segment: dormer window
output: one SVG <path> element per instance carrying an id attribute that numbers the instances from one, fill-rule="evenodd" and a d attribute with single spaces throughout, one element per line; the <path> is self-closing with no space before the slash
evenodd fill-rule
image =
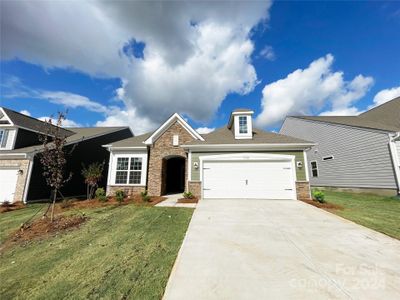
<path id="1" fill-rule="evenodd" d="M 234 111 L 233 111 L 230 118 L 228 125 L 228 128 L 231 130 L 234 135 L 235 139 L 252 139 L 253 137 L 252 120 L 252 116 L 254 112 L 248 109 L 238 109 Z"/>
<path id="2" fill-rule="evenodd" d="M 247 116 L 239 116 L 239 133 L 242 134 L 247 134 L 248 132 L 247 120 Z"/>

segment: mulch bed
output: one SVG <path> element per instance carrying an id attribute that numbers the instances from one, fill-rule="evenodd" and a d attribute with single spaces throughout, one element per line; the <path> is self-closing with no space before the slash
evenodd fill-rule
<path id="1" fill-rule="evenodd" d="M 18 244 L 26 245 L 33 240 L 37 240 L 60 234 L 67 231 L 79 228 L 79 227 L 89 219 L 83 215 L 70 215 L 68 216 L 56 216 L 52 223 L 48 217 L 44 218 L 38 219 L 28 224 L 23 225 L 20 229 L 14 232 L 4 243 L 1 247 L 0 251 L 8 248 L 11 246 Z"/>
<path id="2" fill-rule="evenodd" d="M 177 203 L 198 203 L 198 199 L 196 198 L 189 199 L 185 198 L 181 198 L 177 200 Z"/>
<path id="3" fill-rule="evenodd" d="M 25 205 L 21 202 L 16 202 L 14 203 L 6 204 L 2 204 L 0 207 L 0 213 L 3 213 L 12 211 L 20 209 L 25 208 Z"/>
<path id="4" fill-rule="evenodd" d="M 326 203 L 321 203 L 317 201 L 313 200 L 300 200 L 302 201 L 309 204 L 314 206 L 320 208 L 328 210 L 343 210 L 344 208 L 342 206 L 330 203 L 324 202 Z"/>

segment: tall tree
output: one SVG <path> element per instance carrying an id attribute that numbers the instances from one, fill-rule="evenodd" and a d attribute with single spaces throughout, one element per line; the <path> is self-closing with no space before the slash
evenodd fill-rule
<path id="1" fill-rule="evenodd" d="M 65 174 L 65 167 L 67 163 L 67 156 L 72 152 L 73 148 L 68 152 L 65 146 L 67 142 L 67 134 L 64 129 L 61 128 L 63 122 L 66 118 L 66 113 L 59 112 L 55 125 L 50 117 L 46 122 L 46 128 L 44 132 L 38 136 L 43 145 L 44 150 L 40 154 L 40 160 L 43 170 L 43 175 L 47 184 L 52 190 L 52 200 L 49 205 L 49 206 L 44 215 L 46 218 L 51 205 L 51 214 L 50 219 L 52 223 L 54 219 L 54 209 L 57 195 L 66 182 L 70 180 L 73 173 Z"/>

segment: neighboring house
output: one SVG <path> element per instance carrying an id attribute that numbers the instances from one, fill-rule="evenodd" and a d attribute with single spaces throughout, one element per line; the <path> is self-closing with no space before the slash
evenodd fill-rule
<path id="1" fill-rule="evenodd" d="M 285 199 L 310 198 L 309 184 L 305 161 L 305 150 L 309 148 L 314 144 L 303 140 L 253 128 L 252 123 L 253 110 L 241 109 L 232 112 L 228 125 L 208 134 L 200 135 L 179 114 L 174 114 L 154 132 L 149 133 L 106 145 L 110 153 L 109 170 L 107 191 L 108 195 L 114 194 L 116 190 L 123 190 L 129 194 L 135 194 L 145 190 L 151 195 L 157 196 L 172 193 L 180 193 L 185 190 L 192 192 L 195 196 L 207 199 L 215 198 L 264 199 Z"/>
<path id="2" fill-rule="evenodd" d="M 357 116 L 288 116 L 282 126 L 280 133 L 312 141 L 317 144 L 306 152 L 312 186 L 347 188 L 359 188 L 363 191 L 377 192 L 387 194 L 398 194 L 400 185 L 400 97 L 372 109 Z"/>
<path id="3" fill-rule="evenodd" d="M 51 191 L 46 184 L 38 155 L 44 149 L 39 139 L 39 135 L 46 132 L 46 123 L 41 121 L 0 106 L 0 202 L 7 201 L 11 202 L 20 201 L 26 202 L 36 200 L 49 199 Z M 74 175 L 61 191 L 64 196 L 73 196 L 84 195 L 86 190 L 84 180 L 81 174 L 82 164 L 86 165 L 97 161 L 106 163 L 106 169 L 104 173 L 104 187 L 106 182 L 107 167 L 109 154 L 101 145 L 134 136 L 128 127 L 97 127 L 93 128 L 64 128 L 61 132 L 67 136 L 67 148 L 76 147 L 68 159 L 66 170 Z"/>

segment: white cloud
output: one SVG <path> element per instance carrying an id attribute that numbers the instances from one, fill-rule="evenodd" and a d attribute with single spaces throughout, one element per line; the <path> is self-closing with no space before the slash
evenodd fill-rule
<path id="1" fill-rule="evenodd" d="M 216 128 L 204 127 L 200 127 L 195 130 L 200 134 L 207 134 L 214 131 L 215 129 Z"/>
<path id="2" fill-rule="evenodd" d="M 397 97 L 400 97 L 400 86 L 396 87 L 391 88 L 382 90 L 376 94 L 373 100 L 373 104 L 368 107 L 368 109 L 371 109 L 377 106 L 384 104 L 384 103 L 393 99 Z"/>
<path id="3" fill-rule="evenodd" d="M 128 1 L 89 1 L 79 2 L 41 1 L 33 3 L 28 1 L 7 1 L 2 3 L 1 18 L 1 55 L 3 59 L 10 59 L 14 57 L 49 68 L 72 68 L 94 76 L 119 77 L 124 84 L 117 92 L 125 105 L 124 112 L 135 111 L 134 115 L 149 119 L 153 122 L 159 122 L 172 113 L 177 111 L 200 121 L 209 119 L 229 93 L 245 94 L 251 92 L 258 81 L 256 73 L 250 59 L 254 47 L 249 35 L 252 28 L 267 19 L 271 1 L 241 2 L 162 2 Z M 125 55 L 123 51 L 124 44 L 133 39 L 145 43 L 144 59 Z"/>
<path id="4" fill-rule="evenodd" d="M 287 115 L 294 114 L 301 114 L 299 115 L 320 113 L 328 105 L 330 109 L 321 113 L 325 115 L 356 113 L 356 109 L 352 104 L 365 95 L 373 83 L 373 78 L 359 75 L 350 81 L 345 81 L 343 72 L 339 71 L 333 72 L 331 68 L 334 60 L 333 55 L 329 54 L 314 61 L 306 69 L 298 69 L 291 73 L 285 78 L 266 85 L 263 90 L 262 107 L 262 112 L 256 117 L 256 124 L 263 127 L 271 125 L 275 125 L 282 121 Z"/>
<path id="5" fill-rule="evenodd" d="M 276 56 L 272 46 L 266 45 L 260 52 L 260 56 L 268 60 L 272 61 L 276 59 Z"/>
<path id="6" fill-rule="evenodd" d="M 81 124 L 74 121 L 70 119 L 66 119 L 62 121 L 62 127 L 82 127 L 82 125 Z M 52 124 L 56 124 L 57 122 L 57 120 L 52 117 L 39 117 L 38 119 L 45 122 L 49 120 L 53 121 L 52 122 Z"/>
<path id="7" fill-rule="evenodd" d="M 154 129 L 160 125 L 153 122 L 149 119 L 137 113 L 135 109 L 126 110 L 122 110 L 117 108 L 114 108 L 109 111 L 107 115 L 103 121 L 98 121 L 95 125 L 100 127 L 105 126 L 129 126 L 135 135 L 137 135 L 148 132 Z"/>
<path id="8" fill-rule="evenodd" d="M 20 113 L 26 115 L 27 116 L 31 116 L 31 113 L 27 110 L 21 110 Z"/>

